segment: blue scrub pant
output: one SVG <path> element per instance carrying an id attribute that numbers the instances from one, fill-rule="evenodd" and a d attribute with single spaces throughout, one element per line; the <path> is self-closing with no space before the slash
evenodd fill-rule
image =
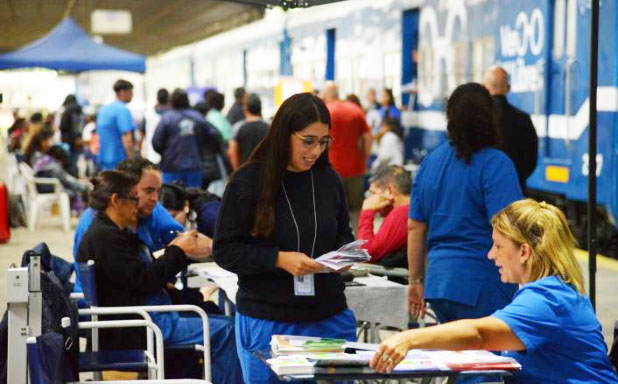
<path id="1" fill-rule="evenodd" d="M 298 323 L 288 323 L 257 319 L 236 312 L 236 343 L 245 384 L 281 383 L 267 365 L 259 360 L 253 355 L 253 351 L 270 351 L 270 344 L 272 335 L 277 334 L 339 338 L 351 341 L 356 341 L 356 320 L 352 310 L 346 309 L 340 313 L 318 322 Z"/>
<path id="2" fill-rule="evenodd" d="M 173 172 L 163 171 L 163 183 L 176 183 L 180 182 L 184 187 L 189 188 L 200 188 L 202 184 L 202 174 L 201 170 L 194 170 L 190 171 L 183 171 Z"/>
<path id="3" fill-rule="evenodd" d="M 230 384 L 242 383 L 242 375 L 235 344 L 233 318 L 216 315 L 209 315 L 210 343 L 212 382 Z M 203 330 L 201 317 L 184 317 L 174 318 L 171 313 L 162 313 L 158 314 L 152 313 L 153 320 L 162 331 L 165 344 L 170 345 L 203 344 Z"/>

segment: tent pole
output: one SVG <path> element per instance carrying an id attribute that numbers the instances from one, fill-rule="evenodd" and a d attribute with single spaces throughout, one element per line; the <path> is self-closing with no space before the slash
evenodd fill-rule
<path id="1" fill-rule="evenodd" d="M 594 309 L 596 309 L 596 257 L 597 253 L 596 222 L 596 202 L 597 180 L 596 175 L 597 135 L 597 94 L 598 40 L 599 14 L 599 0 L 592 0 L 591 9 L 590 59 L 589 100 L 589 145 L 588 154 L 589 158 L 588 189 L 588 226 L 587 230 L 588 234 L 589 264 L 589 293 L 591 302 Z"/>

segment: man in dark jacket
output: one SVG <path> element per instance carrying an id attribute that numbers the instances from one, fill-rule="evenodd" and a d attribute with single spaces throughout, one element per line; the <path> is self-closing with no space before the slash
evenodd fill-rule
<path id="1" fill-rule="evenodd" d="M 228 112 L 226 117 L 232 126 L 237 122 L 244 119 L 245 117 L 243 109 L 243 105 L 246 103 L 247 95 L 246 91 L 243 87 L 235 88 L 234 95 L 235 101 Z"/>
<path id="2" fill-rule="evenodd" d="M 163 172 L 163 183 L 179 182 L 186 187 L 201 187 L 202 181 L 202 160 L 205 147 L 212 144 L 215 136 L 214 129 L 197 111 L 190 109 L 187 93 L 183 90 L 177 89 L 172 93 L 171 100 L 172 109 L 163 115 L 155 131 L 152 141 L 153 148 L 162 156 L 160 166 Z"/>
<path id="3" fill-rule="evenodd" d="M 77 176 L 77 160 L 80 149 L 80 140 L 82 131 L 84 124 L 84 117 L 81 106 L 78 103 L 74 94 L 69 94 L 63 103 L 63 110 L 60 121 L 59 129 L 61 133 L 61 141 L 67 144 L 69 152 L 69 165 L 70 171 L 73 176 Z"/>
<path id="4" fill-rule="evenodd" d="M 536 131 L 528 114 L 508 103 L 506 96 L 510 88 L 507 72 L 501 67 L 494 66 L 490 68 L 484 73 L 483 84 L 489 91 L 494 101 L 495 120 L 499 131 L 502 136 L 502 149 L 514 163 L 518 176 L 521 188 L 525 194 L 526 180 L 532 173 L 536 166 L 538 154 L 538 139 Z"/>

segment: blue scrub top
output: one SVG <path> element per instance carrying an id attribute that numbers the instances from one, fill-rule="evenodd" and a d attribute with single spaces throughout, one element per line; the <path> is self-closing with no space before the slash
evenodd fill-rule
<path id="1" fill-rule="evenodd" d="M 502 284 L 496 266 L 486 257 L 492 245 L 492 228 L 490 222 L 492 216 L 511 203 L 523 198 L 514 165 L 505 153 L 493 148 L 485 148 L 472 155 L 470 165 L 457 158 L 454 148 L 447 141 L 430 153 L 423 162 L 413 184 L 409 215 L 410 219 L 426 223 L 428 227 L 427 239 L 428 261 L 424 291 L 426 299 L 445 299 L 471 306 L 476 305 L 477 299 L 484 284 L 489 281 L 500 286 L 505 294 L 511 297 L 518 287 L 513 284 Z"/>
<path id="2" fill-rule="evenodd" d="M 527 349 L 521 352 L 509 352 L 505 355 L 515 358 L 522 366 L 522 370 L 507 380 L 508 383 L 618 383 L 618 378 L 613 371 L 607 356 L 607 348 L 603 338 L 601 326 L 594 313 L 589 299 L 577 292 L 575 288 L 555 276 L 549 276 L 523 286 L 516 294 L 512 303 L 491 315 L 506 323 Z"/>
<path id="3" fill-rule="evenodd" d="M 127 158 L 126 152 L 122 143 L 122 136 L 127 132 L 133 131 L 136 127 L 132 115 L 124 102 L 117 100 L 102 108 L 97 116 L 96 131 L 99 136 L 100 144 L 100 148 L 97 160 L 105 169 L 113 169 L 119 163 Z"/>

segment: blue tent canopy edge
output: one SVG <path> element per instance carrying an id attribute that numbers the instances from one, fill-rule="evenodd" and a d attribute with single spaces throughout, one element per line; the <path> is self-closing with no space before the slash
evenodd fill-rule
<path id="1" fill-rule="evenodd" d="M 145 57 L 141 55 L 96 42 L 70 17 L 66 17 L 62 22 L 55 27 L 51 32 L 39 39 L 15 51 L 0 55 L 0 69 L 9 69 L 35 67 L 74 72 L 79 72 L 91 70 L 122 70 L 141 73 L 145 73 Z"/>

